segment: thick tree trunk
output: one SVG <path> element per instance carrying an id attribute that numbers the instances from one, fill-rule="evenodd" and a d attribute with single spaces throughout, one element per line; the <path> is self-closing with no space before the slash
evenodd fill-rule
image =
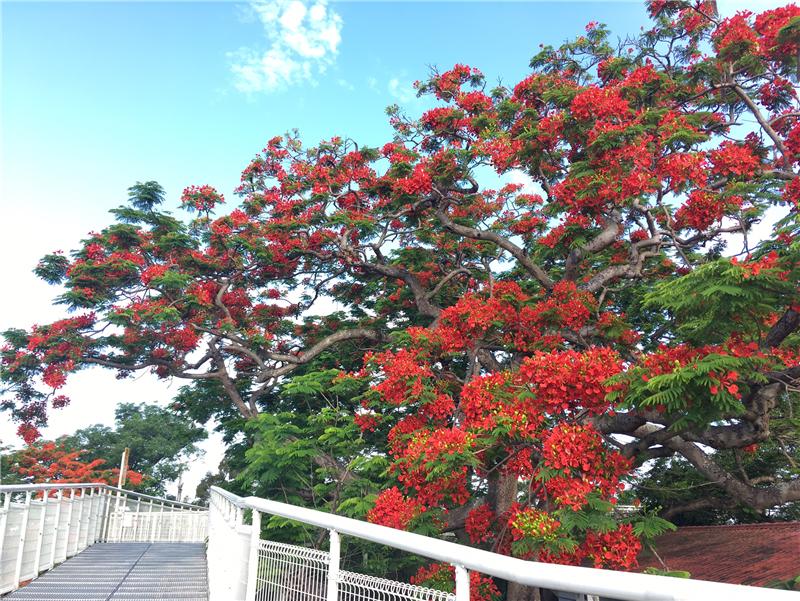
<path id="1" fill-rule="evenodd" d="M 517 500 L 518 488 L 518 478 L 513 475 L 501 474 L 495 471 L 490 475 L 488 483 L 488 503 L 495 515 L 500 516 L 507 512 Z M 539 589 L 515 583 L 509 582 L 506 597 L 507 601 L 540 601 Z M 506 532 L 502 533 L 507 536 Z"/>

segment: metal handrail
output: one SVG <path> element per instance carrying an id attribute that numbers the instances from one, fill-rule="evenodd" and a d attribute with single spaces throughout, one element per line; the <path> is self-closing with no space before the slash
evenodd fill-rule
<path id="1" fill-rule="evenodd" d="M 93 483 L 61 483 L 54 482 L 50 483 L 0 485 L 0 494 L 19 492 L 32 492 L 49 490 L 100 489 L 116 492 L 123 493 L 128 496 L 155 501 L 168 503 L 172 505 L 192 509 L 204 511 L 208 509 L 198 505 L 167 499 L 116 487 L 101 482 Z"/>
<path id="2" fill-rule="evenodd" d="M 215 486 L 212 486 L 211 489 L 214 489 L 216 493 L 222 496 L 228 501 L 234 505 L 240 508 L 247 508 L 247 502 L 246 498 L 242 497 L 230 492 Z"/>
<path id="3" fill-rule="evenodd" d="M 331 559 L 330 572 L 338 572 L 338 549 L 339 533 L 380 544 L 453 565 L 456 570 L 456 601 L 469 601 L 469 570 L 525 585 L 560 591 L 602 596 L 629 601 L 702 601 L 721 599 L 728 601 L 798 601 L 797 593 L 772 589 L 592 568 L 527 561 L 466 546 L 315 510 L 250 496 L 243 499 L 214 486 L 210 490 L 230 500 L 232 496 L 240 502 L 236 505 L 253 510 L 253 522 L 251 550 L 255 550 L 260 539 L 260 513 L 274 515 L 328 530 L 331 536 Z M 251 551 L 249 573 L 253 579 L 257 569 L 258 553 Z M 333 592 L 329 589 L 328 601 L 337 601 L 335 586 Z M 248 593 L 254 590 L 254 585 L 248 580 Z"/>
<path id="4" fill-rule="evenodd" d="M 37 491 L 56 488 L 66 489 L 99 488 L 107 485 L 100 483 L 59 483 L 54 482 L 50 483 L 26 484 L 20 484 L 0 485 L 0 493 L 13 492 L 18 492 Z"/>

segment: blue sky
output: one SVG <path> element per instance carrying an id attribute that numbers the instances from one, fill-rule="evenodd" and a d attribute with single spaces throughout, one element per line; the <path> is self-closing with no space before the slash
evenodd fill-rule
<path id="1" fill-rule="evenodd" d="M 411 82 L 427 75 L 429 64 L 447 68 L 460 61 L 480 67 L 493 82 L 498 76 L 511 83 L 522 77 L 540 41 L 556 43 L 582 31 L 584 23 L 599 18 L 620 32 L 636 31 L 644 21 L 644 11 L 639 3 L 335 3 L 327 6 L 327 14 L 340 16 L 340 40 L 322 61 L 311 62 L 313 71 L 324 65 L 326 71 L 278 90 L 240 93 L 232 67 L 241 48 L 260 54 L 271 47 L 262 22 L 250 15 L 246 3 L 33 3 L 4 3 L 3 47 L 3 118 L 6 174 L 12 179 L 39 180 L 44 160 L 48 177 L 59 180 L 58 197 L 40 199 L 58 211 L 68 194 L 70 204 L 96 214 L 123 197 L 125 188 L 136 180 L 157 179 L 174 195 L 190 183 L 210 183 L 229 193 L 249 159 L 272 136 L 296 126 L 310 142 L 337 134 L 380 145 L 390 134 L 383 111 L 385 105 L 403 100 L 414 113 Z M 88 188 L 104 190 L 105 201 L 95 202 Z"/>
<path id="2" fill-rule="evenodd" d="M 336 135 L 348 136 L 366 145 L 381 145 L 391 136 L 383 108 L 397 102 L 413 116 L 423 108 L 410 89 L 412 81 L 424 78 L 432 65 L 445 69 L 460 61 L 482 69 L 491 83 L 500 78 L 511 86 L 526 74 L 528 62 L 540 43 L 557 43 L 581 33 L 587 21 L 606 22 L 617 36 L 636 32 L 647 22 L 642 2 L 333 2 L 278 0 L 253 4 L 219 3 L 103 2 L 81 3 L 2 2 L 2 70 L 0 74 L 2 173 L 0 192 L 0 247 L 2 282 L 11 282 L 13 293 L 0 295 L 0 329 L 56 319 L 61 311 L 49 304 L 56 291 L 33 278 L 31 270 L 40 256 L 55 249 L 69 250 L 86 233 L 107 224 L 107 211 L 125 199 L 127 187 L 139 180 L 157 180 L 167 189 L 169 206 L 175 206 L 181 190 L 189 184 L 213 184 L 234 204 L 231 193 L 243 168 L 271 137 L 297 127 L 308 143 Z M 114 405 L 121 401 L 166 401 L 175 391 L 145 375 L 133 382 L 118 383 L 111 374 L 93 371 L 81 373 L 66 391 L 75 401 L 53 419 L 46 435 L 53 437 L 95 422 L 111 422 Z M 207 460 L 194 467 L 192 479 L 215 467 L 220 450 L 218 441 L 209 443 Z M 0 444 L 18 443 L 11 426 L 0 416 Z M 719 5 L 725 14 L 747 6 L 743 0 L 727 0 Z"/>

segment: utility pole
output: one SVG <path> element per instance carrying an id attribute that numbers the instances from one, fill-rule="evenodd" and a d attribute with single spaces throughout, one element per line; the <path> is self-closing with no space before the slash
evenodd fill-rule
<path id="1" fill-rule="evenodd" d="M 126 447 L 123 452 L 120 467 L 118 484 L 118 488 L 123 488 L 127 477 L 128 465 L 130 449 Z"/>
<path id="2" fill-rule="evenodd" d="M 119 473 L 118 484 L 117 488 L 122 489 L 127 478 L 128 464 L 130 449 L 126 447 L 123 452 L 122 455 Z M 119 512 L 122 498 L 120 489 L 118 490 L 116 502 L 115 511 Z"/>

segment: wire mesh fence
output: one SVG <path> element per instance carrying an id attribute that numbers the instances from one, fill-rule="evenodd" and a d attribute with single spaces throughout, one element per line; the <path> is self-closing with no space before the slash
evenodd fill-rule
<path id="1" fill-rule="evenodd" d="M 256 572 L 255 601 L 326 601 L 327 597 L 330 552 L 270 541 L 260 540 L 258 552 L 258 566 Z M 341 570 L 337 572 L 337 601 L 456 601 L 453 594 L 407 583 L 354 572 Z"/>
<path id="2" fill-rule="evenodd" d="M 259 546 L 256 590 L 256 600 L 261 601 L 325 601 L 330 555 L 324 551 L 269 541 L 261 541 Z"/>
<path id="3" fill-rule="evenodd" d="M 339 590 L 338 597 L 339 601 L 455 601 L 455 594 L 429 588 L 366 575 L 347 571 L 340 571 L 338 580 L 339 584 Z"/>

